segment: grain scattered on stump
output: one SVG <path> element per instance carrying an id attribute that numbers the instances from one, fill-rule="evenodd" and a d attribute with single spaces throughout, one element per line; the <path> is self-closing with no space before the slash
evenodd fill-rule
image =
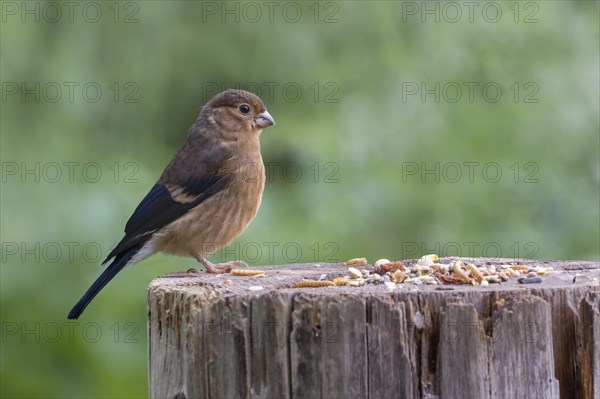
<path id="1" fill-rule="evenodd" d="M 600 397 L 600 312 L 599 263 L 493 259 L 464 259 L 429 256 L 419 260 L 379 262 L 376 268 L 364 263 L 340 264 L 313 264 L 261 267 L 264 277 L 251 276 L 174 273 L 153 281 L 149 288 L 149 397 L 370 397 L 579 397 Z M 357 269 L 359 275 L 349 273 L 349 268 Z"/>

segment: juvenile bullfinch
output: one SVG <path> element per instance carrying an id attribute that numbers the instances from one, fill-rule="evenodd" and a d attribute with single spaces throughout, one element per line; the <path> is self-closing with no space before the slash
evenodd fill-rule
<path id="1" fill-rule="evenodd" d="M 210 263 L 205 256 L 230 243 L 243 232 L 255 216 L 259 207 L 265 183 L 265 172 L 260 150 L 259 138 L 263 129 L 274 124 L 274 120 L 259 97 L 247 91 L 230 89 L 216 95 L 202 108 L 185 141 L 163 172 L 157 182 L 137 207 L 125 226 L 125 236 L 109 254 L 103 264 L 112 261 L 69 313 L 68 319 L 77 319 L 99 291 L 126 266 L 140 261 L 160 251 L 171 254 L 197 259 L 209 273 L 223 273 L 244 262 L 236 261 L 219 264 Z"/>

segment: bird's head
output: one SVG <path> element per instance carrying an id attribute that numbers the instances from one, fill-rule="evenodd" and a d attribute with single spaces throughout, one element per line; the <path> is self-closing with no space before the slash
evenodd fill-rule
<path id="1" fill-rule="evenodd" d="M 270 115 L 262 101 L 257 95 L 243 90 L 229 89 L 214 96 L 202 109 L 200 116 L 206 118 L 210 123 L 218 126 L 224 139 L 239 140 L 241 135 L 259 135 L 262 131 L 262 129 L 275 124 L 273 117 Z"/>

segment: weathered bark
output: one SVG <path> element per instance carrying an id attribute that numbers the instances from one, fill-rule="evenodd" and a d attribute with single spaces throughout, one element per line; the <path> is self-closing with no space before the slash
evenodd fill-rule
<path id="1" fill-rule="evenodd" d="M 530 265 L 551 266 L 562 273 L 546 276 L 541 284 L 523 285 L 512 279 L 508 282 L 487 287 L 455 286 L 449 291 L 438 291 L 435 286 L 402 284 L 392 291 L 384 285 L 292 289 L 292 285 L 304 278 L 315 278 L 324 273 L 331 279 L 346 274 L 346 268 L 339 264 L 274 266 L 263 268 L 268 274 L 264 278 L 201 274 L 171 274 L 153 281 L 149 288 L 149 393 L 151 398 L 437 398 L 507 398 L 596 398 L 600 397 L 600 287 L 594 278 L 600 276 L 600 263 L 587 262 L 526 261 Z M 576 272 L 593 278 L 572 281 Z M 249 286 L 263 286 L 261 291 L 250 291 Z M 485 261 L 501 264 L 505 261 L 493 259 Z"/>

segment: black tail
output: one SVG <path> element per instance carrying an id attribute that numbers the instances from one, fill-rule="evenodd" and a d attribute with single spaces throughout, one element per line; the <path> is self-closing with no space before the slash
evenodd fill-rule
<path id="1" fill-rule="evenodd" d="M 139 250 L 138 245 L 116 256 L 112 262 L 104 271 L 92 285 L 79 301 L 72 309 L 68 315 L 68 319 L 78 319 L 78 318 L 89 304 L 102 289 L 122 270 Z"/>

